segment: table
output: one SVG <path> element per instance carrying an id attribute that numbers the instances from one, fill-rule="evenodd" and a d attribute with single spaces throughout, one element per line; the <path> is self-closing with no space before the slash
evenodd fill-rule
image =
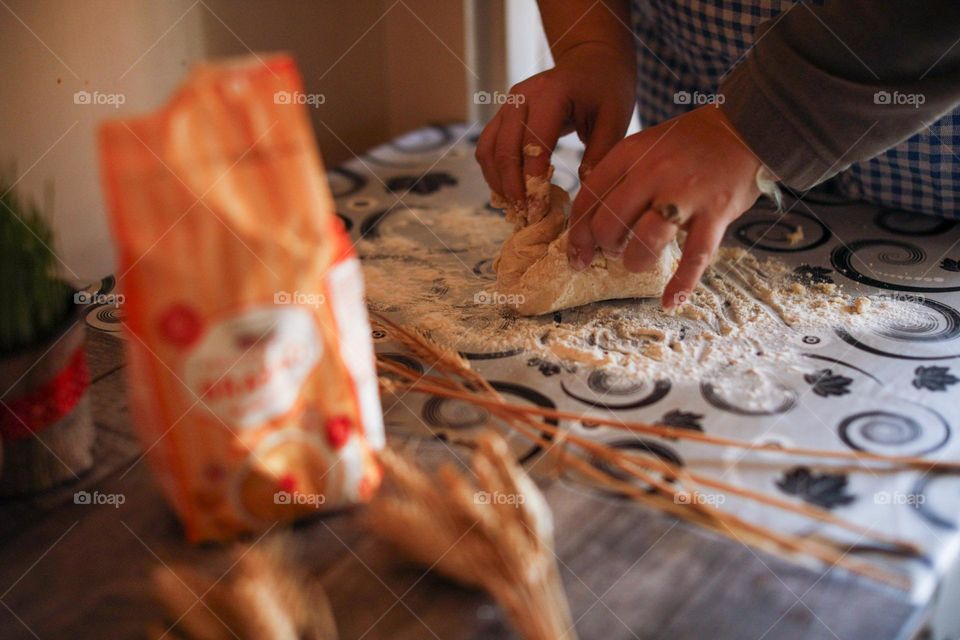
<path id="1" fill-rule="evenodd" d="M 803 566 L 770 556 L 561 477 L 536 474 L 557 520 L 557 560 L 581 638 L 922 638 L 930 621 L 949 629 L 951 602 L 960 534 L 955 523 L 960 492 L 952 477 L 930 476 L 902 480 L 905 494 L 930 496 L 923 509 L 901 504 L 894 521 L 922 533 L 927 559 L 907 562 L 916 586 L 910 594 L 819 566 Z M 140 638 L 147 621 L 158 619 L 159 611 L 150 594 L 147 575 L 160 562 L 201 560 L 223 553 L 217 547 L 189 547 L 145 465 L 125 407 L 123 353 L 118 310 L 108 305 L 91 309 L 87 318 L 93 406 L 97 428 L 96 467 L 75 483 L 33 497 L 0 502 L 0 638 Z M 822 409 L 827 421 L 864 411 L 849 409 L 864 386 L 868 403 L 912 402 L 944 420 L 915 419 L 925 444 L 930 426 L 947 425 L 941 450 L 952 451 L 958 419 L 958 386 L 950 381 L 960 354 L 960 268 L 960 230 L 952 223 L 811 197 L 784 218 L 760 207 L 730 228 L 729 243 L 761 241 L 756 251 L 780 254 L 808 266 L 813 277 L 830 277 L 867 292 L 890 291 L 922 293 L 932 323 L 884 336 L 819 336 L 825 348 L 811 350 L 855 391 L 847 398 L 814 394 L 811 412 Z M 489 599 L 396 559 L 390 549 L 363 533 L 356 511 L 306 521 L 293 528 L 292 538 L 309 550 L 305 565 L 327 587 L 342 638 L 510 638 L 509 627 Z M 430 127 L 404 136 L 330 172 L 339 211 L 357 239 L 392 190 L 413 187 L 411 201 L 455 201 L 482 208 L 486 197 L 471 153 L 477 130 L 458 125 Z M 561 389 L 567 374 L 547 375 L 520 353 L 475 361 L 476 368 L 489 377 L 529 386 L 562 408 L 580 406 Z M 730 426 L 698 389 L 678 386 L 638 415 L 654 420 L 681 400 L 685 409 L 703 415 L 704 430 L 722 433 Z M 403 425 L 422 420 L 424 398 L 387 411 L 391 439 L 418 451 L 446 450 L 447 445 Z M 124 495 L 122 506 L 75 504 L 74 493 L 82 490 Z M 885 282 L 857 267 L 861 251 L 884 263 Z M 803 225 L 808 244 L 793 252 L 785 235 Z M 574 188 L 575 175 L 559 167 L 557 179 Z M 397 346 L 377 335 L 377 351 L 397 351 Z M 860 497 L 871 490 L 851 482 L 846 491 Z M 565 165 L 575 166 L 575 151 L 564 151 Z M 772 416 L 753 416 L 748 424 L 764 425 Z M 852 553 L 877 556 L 877 549 L 857 548 Z M 672 442 L 667 446 L 686 457 L 690 453 Z"/>

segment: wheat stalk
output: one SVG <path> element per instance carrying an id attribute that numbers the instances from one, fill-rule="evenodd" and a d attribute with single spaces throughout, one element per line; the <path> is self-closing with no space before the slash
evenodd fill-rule
<path id="1" fill-rule="evenodd" d="M 371 529 L 415 560 L 463 584 L 484 588 L 500 603 L 521 635 L 528 640 L 576 640 L 572 619 L 559 577 L 553 547 L 553 523 L 549 508 L 536 486 L 515 463 L 507 445 L 500 437 L 490 433 L 480 438 L 471 466 L 477 480 L 475 485 L 451 465 L 444 466 L 433 479 L 415 463 L 390 450 L 381 453 L 381 460 L 389 485 L 368 507 L 366 518 Z"/>
<path id="2" fill-rule="evenodd" d="M 519 405 L 476 394 L 472 398 L 470 390 L 445 389 L 437 383 L 439 378 L 417 374 L 417 378 L 426 382 L 417 383 L 418 390 L 448 397 L 466 400 L 481 406 L 503 408 L 516 413 L 611 427 L 633 432 L 681 440 L 689 440 L 706 444 L 757 451 L 766 451 L 786 455 L 852 460 L 860 462 L 876 462 L 925 471 L 960 472 L 960 462 L 935 460 L 914 456 L 899 456 L 861 452 L 851 452 L 786 446 L 775 443 L 758 443 L 701 433 L 681 428 L 627 421 L 530 405 Z"/>
<path id="3" fill-rule="evenodd" d="M 471 370 L 468 361 L 455 350 L 438 344 L 419 330 L 406 328 L 397 324 L 382 314 L 372 311 L 371 315 L 377 323 L 381 325 L 398 339 L 415 355 L 420 358 L 432 368 L 438 366 L 448 371 L 458 371 Z"/>
<path id="4" fill-rule="evenodd" d="M 381 385 L 390 392 L 405 389 L 465 400 L 486 408 L 524 436 L 546 448 L 553 446 L 561 438 L 582 449 L 595 458 L 603 459 L 654 489 L 659 495 L 651 496 L 631 483 L 624 483 L 577 456 L 564 454 L 565 463 L 603 485 L 614 488 L 635 500 L 710 528 L 737 540 L 776 552 L 804 553 L 863 575 L 905 588 L 904 578 L 867 563 L 848 558 L 844 551 L 831 544 L 780 533 L 746 521 L 716 508 L 698 499 L 697 485 L 702 484 L 837 526 L 891 545 L 907 553 L 919 552 L 915 545 L 871 530 L 838 517 L 825 510 L 806 505 L 801 505 L 691 472 L 671 463 L 615 449 L 557 428 L 533 417 L 551 417 L 584 421 L 582 416 L 507 403 L 480 375 L 447 359 L 440 360 L 428 349 L 430 356 L 450 378 L 422 375 L 398 364 L 384 360 L 377 362 L 381 368 L 407 379 L 405 383 L 381 377 Z M 686 439 L 701 439 L 685 430 L 634 423 L 638 431 Z M 910 466 L 922 464 L 928 467 L 933 463 L 919 458 L 880 456 L 862 456 L 888 463 Z M 655 471 L 680 481 L 679 490 L 646 472 Z M 621 426 L 619 422 L 590 418 L 589 422 Z M 732 441 L 744 448 L 768 448 L 750 443 Z M 394 333 L 407 347 L 410 338 L 401 333 Z M 715 441 L 710 444 L 726 444 L 727 439 L 707 436 Z M 844 453 L 803 449 L 802 453 Z M 543 439 L 542 432 L 554 438 L 553 442 Z M 456 379 L 461 378 L 470 384 L 469 388 Z M 784 448 L 770 447 L 774 451 L 783 452 Z M 848 455 L 860 459 L 857 453 Z"/>
<path id="5" fill-rule="evenodd" d="M 828 523 L 892 546 L 901 551 L 912 554 L 919 553 L 919 549 L 912 543 L 889 536 L 841 518 L 824 509 L 810 505 L 791 502 L 781 498 L 716 479 L 704 474 L 690 471 L 668 461 L 642 455 L 638 453 L 613 449 L 603 444 L 558 429 L 547 423 L 538 422 L 532 425 L 536 429 L 549 432 L 552 437 L 566 439 L 587 450 L 590 454 L 604 459 L 631 475 L 635 475 L 629 465 L 636 465 L 662 473 L 668 476 L 684 479 L 691 485 L 704 485 L 729 493 Z M 408 379 L 419 380 L 424 377 L 400 364 L 384 360 L 377 364 L 383 368 Z M 443 380 L 437 380 L 445 387 L 455 392 L 446 396 L 472 402 L 478 397 L 475 393 L 462 394 L 454 384 Z M 478 403 L 494 411 L 506 411 L 510 417 L 516 417 L 513 407 L 524 408 L 517 405 Z M 419 387 L 405 387 L 436 395 L 446 394 L 431 386 Z M 392 381 L 387 383 L 393 391 L 398 390 L 400 385 Z M 697 498 L 695 493 L 689 496 L 691 502 Z M 863 471 L 861 467 L 852 471 Z"/>
<path id="6" fill-rule="evenodd" d="M 150 621 L 146 634 L 152 639 L 183 640 L 233 640 L 237 638 L 265 640 L 281 640 L 293 637 L 321 640 L 337 640 L 338 634 L 328 598 L 320 582 L 297 566 L 290 554 L 298 545 L 291 535 L 272 534 L 269 538 L 253 545 L 237 545 L 223 558 L 195 564 L 160 565 L 153 572 L 154 589 L 168 620 L 164 622 Z"/>

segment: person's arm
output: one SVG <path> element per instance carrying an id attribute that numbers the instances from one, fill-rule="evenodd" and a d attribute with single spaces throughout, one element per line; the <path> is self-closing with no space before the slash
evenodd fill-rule
<path id="1" fill-rule="evenodd" d="M 538 4 L 544 29 L 554 60 L 558 60 L 575 47 L 591 43 L 606 47 L 618 55 L 631 69 L 635 64 L 635 54 L 630 19 L 629 0 L 538 0 Z"/>
<path id="2" fill-rule="evenodd" d="M 790 187 L 808 189 L 858 161 L 869 159 L 920 131 L 960 103 L 960 4 L 954 0 L 913 0 L 909 2 L 865 0 L 828 0 L 822 7 L 798 3 L 786 13 L 762 25 L 746 58 L 721 82 L 722 109 L 744 141 L 776 176 Z"/>
<path id="3" fill-rule="evenodd" d="M 581 176 L 586 175 L 625 134 L 633 108 L 636 70 L 627 0 L 540 0 L 539 5 L 544 26 L 555 62 L 554 67 L 520 82 L 511 89 L 511 97 L 484 129 L 477 143 L 476 156 L 486 180 L 494 192 L 520 210 L 544 204 L 526 193 L 526 176 L 545 177 L 557 139 L 575 130 L 586 146 L 580 169 Z"/>

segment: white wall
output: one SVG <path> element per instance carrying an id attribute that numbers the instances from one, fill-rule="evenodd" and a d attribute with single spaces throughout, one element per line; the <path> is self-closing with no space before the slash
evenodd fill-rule
<path id="1" fill-rule="evenodd" d="M 20 180 L 17 188 L 40 197 L 46 182 L 55 183 L 54 219 L 65 276 L 86 283 L 113 271 L 113 252 L 104 215 L 95 144 L 95 130 L 101 120 L 153 110 L 164 102 L 194 62 L 203 57 L 244 54 L 251 50 L 290 50 L 298 57 L 308 91 L 321 91 L 328 97 L 322 113 L 313 113 L 316 132 L 325 158 L 331 165 L 405 130 L 436 120 L 463 120 L 466 115 L 466 84 L 463 66 L 463 5 L 449 0 L 350 0 L 259 0 L 4 0 L 0 7 L 0 71 L 6 83 L 0 102 L 0 168 L 15 162 Z M 123 106 L 74 104 L 74 93 L 79 90 L 123 95 Z"/>
<path id="2" fill-rule="evenodd" d="M 507 0 L 506 5 L 507 18 L 506 22 L 507 36 L 507 78 L 510 86 L 528 77 L 551 67 L 553 62 L 542 26 L 536 0 Z"/>
<path id="3" fill-rule="evenodd" d="M 201 54 L 200 17 L 196 11 L 185 13 L 191 3 L 186 0 L 172 0 L 165 2 L 88 0 L 80 4 L 55 1 L 8 0 L 0 10 L 0 68 L 7 86 L 0 104 L 0 163 L 15 163 L 21 180 L 17 188 L 40 197 L 45 183 L 53 182 L 55 193 L 54 225 L 59 237 L 58 252 L 66 275 L 84 281 L 111 272 L 113 255 L 107 234 L 96 168 L 95 127 L 104 118 L 153 108 L 175 85 L 189 62 Z M 75 105 L 74 93 L 81 90 L 125 94 L 126 102 L 120 110 L 108 105 Z M 183 16 L 178 25 L 158 41 L 164 29 Z"/>

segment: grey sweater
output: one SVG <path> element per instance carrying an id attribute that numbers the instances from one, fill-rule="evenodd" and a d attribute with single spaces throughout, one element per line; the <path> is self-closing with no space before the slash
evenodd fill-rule
<path id="1" fill-rule="evenodd" d="M 752 51 L 721 81 L 722 108 L 754 152 L 786 185 L 805 190 L 845 169 L 851 164 L 877 155 L 923 129 L 960 104 L 960 0 L 828 0 L 821 6 L 797 5 L 759 27 Z M 945 147 L 944 152 L 960 155 L 960 149 Z"/>

